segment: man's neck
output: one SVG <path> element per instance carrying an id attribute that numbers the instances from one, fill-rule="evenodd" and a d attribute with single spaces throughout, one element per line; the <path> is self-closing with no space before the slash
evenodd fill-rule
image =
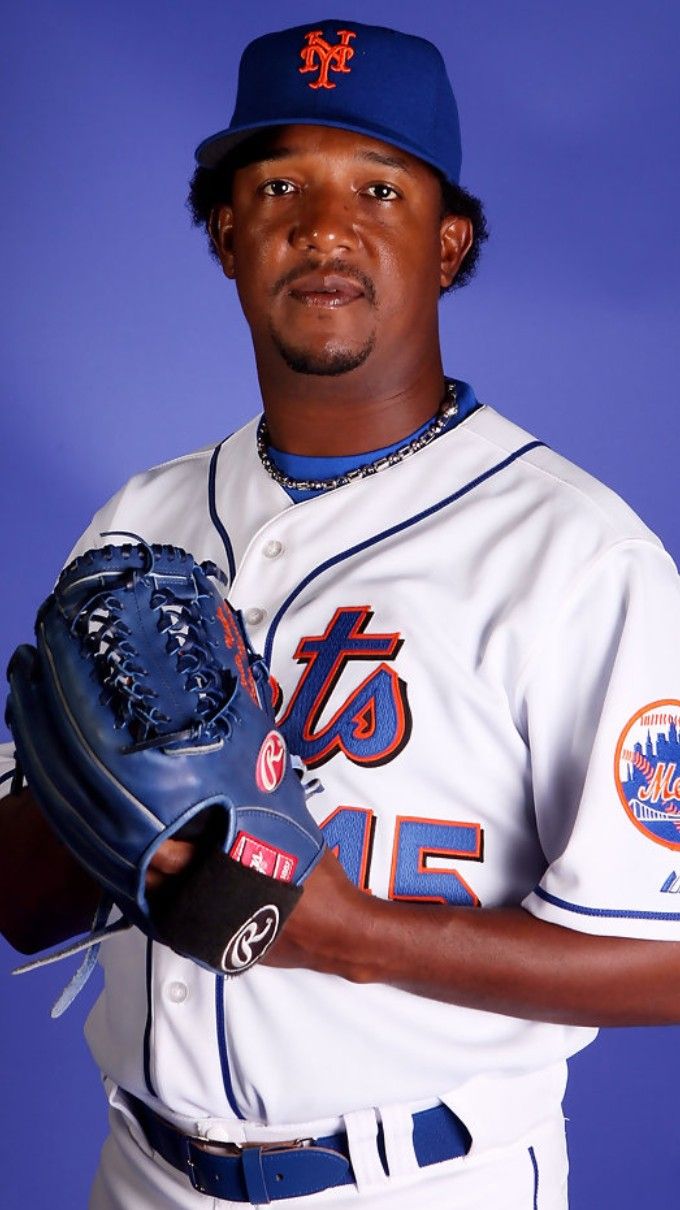
<path id="1" fill-rule="evenodd" d="M 444 376 L 439 358 L 406 376 L 384 375 L 381 381 L 364 367 L 339 376 L 306 375 L 290 371 L 275 376 L 260 372 L 260 384 L 271 445 L 279 449 L 294 454 L 326 456 L 355 454 L 382 448 L 406 438 L 437 412 L 445 393 Z"/>

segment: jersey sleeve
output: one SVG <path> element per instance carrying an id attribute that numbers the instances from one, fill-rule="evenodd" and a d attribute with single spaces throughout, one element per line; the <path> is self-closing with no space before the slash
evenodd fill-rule
<path id="1" fill-rule="evenodd" d="M 14 743 L 10 742 L 0 743 L 0 799 L 10 793 L 11 785 L 15 769 Z"/>
<path id="2" fill-rule="evenodd" d="M 545 633 L 540 636 L 526 666 L 521 708 L 530 751 L 536 824 L 547 863 L 546 873 L 522 906 L 538 917 L 580 931 L 639 938 L 680 939 L 680 584 L 674 564 L 662 547 L 637 539 L 616 544 L 575 580 Z"/>

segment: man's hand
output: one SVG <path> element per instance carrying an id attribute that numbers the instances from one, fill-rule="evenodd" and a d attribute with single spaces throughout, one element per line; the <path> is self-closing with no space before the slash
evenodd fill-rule
<path id="1" fill-rule="evenodd" d="M 289 918 L 279 938 L 265 958 L 265 964 L 280 967 L 302 967 L 322 972 L 339 974 L 355 982 L 368 981 L 370 965 L 362 965 L 360 954 L 352 939 L 370 932 L 371 915 L 367 910 L 370 898 L 365 892 L 359 891 L 349 879 L 334 854 L 328 849 L 306 883 L 299 903 Z"/>
<path id="2" fill-rule="evenodd" d="M 356 915 L 357 929 L 366 925 L 364 906 L 367 896 L 355 887 L 332 852 L 327 849 L 316 868 L 307 880 L 300 900 L 275 944 L 263 960 L 265 964 L 286 968 L 303 967 L 329 973 L 342 973 L 344 977 L 359 982 L 363 981 L 364 972 L 352 959 L 352 920 Z M 161 846 L 150 863 L 146 885 L 150 893 L 169 890 L 171 878 L 186 871 L 199 852 L 195 842 L 170 839 Z"/>

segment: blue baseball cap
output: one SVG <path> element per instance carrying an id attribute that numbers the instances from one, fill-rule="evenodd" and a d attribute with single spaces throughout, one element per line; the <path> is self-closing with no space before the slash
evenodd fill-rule
<path id="1" fill-rule="evenodd" d="M 337 19 L 328 19 L 261 36 L 247 46 L 241 58 L 236 103 L 230 126 L 204 140 L 195 151 L 200 166 L 211 168 L 244 139 L 264 128 L 295 124 L 337 127 L 378 139 L 414 155 L 441 172 L 449 182 L 459 183 L 461 162 L 461 140 L 457 105 L 441 54 L 430 41 L 386 28 Z"/>

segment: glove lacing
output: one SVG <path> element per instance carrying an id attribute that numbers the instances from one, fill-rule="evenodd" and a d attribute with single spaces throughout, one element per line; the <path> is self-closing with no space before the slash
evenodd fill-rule
<path id="1" fill-rule="evenodd" d="M 150 592 L 149 608 L 158 614 L 157 630 L 167 636 L 166 652 L 175 659 L 176 670 L 183 676 L 184 689 L 197 699 L 190 712 L 195 720 L 190 727 L 164 731 L 163 726 L 173 721 L 158 705 L 158 692 L 145 680 L 149 673 L 131 639 L 131 629 L 123 619 L 123 602 L 120 595 L 111 593 L 111 586 L 97 589 L 80 606 L 70 623 L 71 631 L 80 639 L 83 650 L 93 662 L 102 688 L 101 701 L 115 712 L 115 728 L 127 727 L 134 741 L 123 750 L 127 753 L 179 743 L 199 742 L 203 745 L 229 737 L 241 720 L 232 703 L 237 687 L 235 678 L 221 668 L 214 656 L 215 643 L 201 626 L 204 615 L 199 604 L 209 596 L 197 583 L 194 599 L 190 601 L 177 597 L 170 587 L 158 586 Z M 125 573 L 125 588 L 131 591 L 150 574 L 148 569 L 131 569 Z M 207 576 L 219 570 L 207 562 L 203 568 Z"/>

